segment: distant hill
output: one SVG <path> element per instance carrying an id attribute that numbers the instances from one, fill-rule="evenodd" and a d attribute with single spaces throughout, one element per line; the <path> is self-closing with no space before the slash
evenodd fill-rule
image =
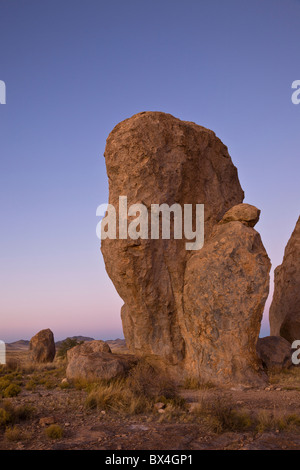
<path id="1" fill-rule="evenodd" d="M 124 339 L 121 339 L 119 338 L 115 340 L 107 340 L 106 343 L 108 343 L 113 353 L 128 353 L 129 351 L 126 345 L 126 343 Z"/>
<path id="2" fill-rule="evenodd" d="M 126 343 L 124 339 L 118 338 L 114 340 L 108 340 L 106 341 L 109 345 L 112 351 L 115 352 L 125 353 L 129 351 L 126 346 Z M 25 351 L 29 349 L 30 341 L 28 340 L 21 340 L 10 343 L 6 343 L 6 351 Z M 75 339 L 80 342 L 81 341 L 87 342 L 90 341 L 94 341 L 94 338 L 82 336 L 72 336 L 71 339 Z M 59 349 L 64 340 L 56 341 L 56 349 Z"/>
<path id="3" fill-rule="evenodd" d="M 28 350 L 29 348 L 30 341 L 26 340 L 21 340 L 14 342 L 10 343 L 6 343 L 6 349 L 7 351 L 12 350 Z"/>
<path id="4" fill-rule="evenodd" d="M 86 342 L 90 341 L 94 341 L 94 338 L 82 336 L 71 336 L 73 337 L 68 337 L 68 338 L 77 340 L 78 342 L 82 341 Z M 62 340 L 55 343 L 55 344 L 58 349 L 65 340 Z"/>

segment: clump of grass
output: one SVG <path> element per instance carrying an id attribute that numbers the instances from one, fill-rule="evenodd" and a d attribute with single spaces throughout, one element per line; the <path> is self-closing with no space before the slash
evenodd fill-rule
<path id="1" fill-rule="evenodd" d="M 212 427 L 215 432 L 220 433 L 229 431 L 236 432 L 240 432 L 249 430 L 253 422 L 249 414 L 244 411 L 240 411 L 233 409 L 230 405 L 224 404 L 220 401 L 216 401 L 213 405 L 210 412 L 210 416 L 212 417 Z"/>
<path id="2" fill-rule="evenodd" d="M 124 380 L 116 380 L 109 383 L 101 383 L 95 384 L 94 389 L 89 394 L 84 405 L 90 409 L 95 409 L 118 412 L 132 414 L 138 414 L 138 413 L 150 411 L 152 404 L 146 396 L 136 394 L 129 388 Z"/>
<path id="3" fill-rule="evenodd" d="M 234 408 L 233 404 L 223 401 L 218 398 L 211 402 L 206 402 L 203 398 L 197 406 L 193 408 L 192 415 L 200 418 L 203 424 L 211 431 L 216 433 L 231 432 L 239 432 L 248 431 L 253 426 L 254 422 L 249 412 L 237 410 Z"/>
<path id="4" fill-rule="evenodd" d="M 0 426 L 4 426 L 10 424 L 15 424 L 24 421 L 29 420 L 33 416 L 35 409 L 29 405 L 24 405 L 14 406 L 10 400 L 5 400 L 0 403 Z"/>
<path id="5" fill-rule="evenodd" d="M 5 391 L 4 390 L 11 384 L 11 381 L 4 376 L 0 378 L 0 391 L 1 393 Z"/>
<path id="6" fill-rule="evenodd" d="M 275 431 L 292 430 L 296 431 L 300 429 L 300 417 L 296 414 L 283 414 L 272 412 L 271 413 L 264 410 L 257 414 L 257 420 L 256 429 L 258 432 Z"/>
<path id="7" fill-rule="evenodd" d="M 63 436 L 63 431 L 62 427 L 56 424 L 53 424 L 49 426 L 49 427 L 45 429 L 45 433 L 47 437 L 54 440 L 55 439 L 61 439 Z"/>
<path id="8" fill-rule="evenodd" d="M 173 409 L 183 409 L 186 404 L 184 399 L 178 395 L 175 384 L 167 377 L 157 370 L 152 366 L 144 361 L 141 361 L 130 373 L 128 377 L 109 381 L 101 381 L 93 386 L 89 390 L 89 394 L 86 400 L 85 406 L 90 409 L 96 409 L 124 413 L 131 415 L 150 412 L 154 410 L 154 404 L 159 401 Z"/>
<path id="9" fill-rule="evenodd" d="M 209 382 L 204 382 L 194 377 L 186 377 L 184 381 L 183 386 L 184 389 L 195 390 L 203 390 L 215 388 L 215 386 L 213 383 Z"/>
<path id="10" fill-rule="evenodd" d="M 18 396 L 21 391 L 21 387 L 17 384 L 13 383 L 11 383 L 8 387 L 7 386 L 3 392 L 3 396 L 7 398 L 12 397 Z"/>
<path id="11" fill-rule="evenodd" d="M 8 411 L 2 408 L 0 408 L 0 426 L 4 426 L 10 422 L 11 418 L 11 416 Z"/>
<path id="12" fill-rule="evenodd" d="M 285 390 L 300 390 L 300 367 L 292 367 L 288 369 L 284 369 L 279 372 L 275 370 L 268 372 L 270 383 L 279 387 Z"/>
<path id="13" fill-rule="evenodd" d="M 19 441 L 23 440 L 27 438 L 27 435 L 23 433 L 21 429 L 17 426 L 12 426 L 14 427 L 7 427 L 4 434 L 5 438 L 10 441 Z"/>
<path id="14" fill-rule="evenodd" d="M 162 396 L 168 399 L 174 398 L 178 396 L 176 387 L 171 378 L 167 376 L 145 361 L 140 361 L 131 371 L 127 380 L 128 386 L 136 395 L 143 396 L 153 399 L 157 399 Z"/>
<path id="15" fill-rule="evenodd" d="M 20 405 L 14 408 L 14 416 L 16 421 L 24 421 L 28 420 L 32 418 L 35 412 L 35 408 L 29 405 Z"/>

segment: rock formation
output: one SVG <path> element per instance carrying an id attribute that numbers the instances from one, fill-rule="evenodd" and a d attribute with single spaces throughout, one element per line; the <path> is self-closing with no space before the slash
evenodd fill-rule
<path id="1" fill-rule="evenodd" d="M 54 359 L 56 351 L 54 339 L 54 335 L 50 329 L 44 329 L 39 332 L 34 336 L 30 339 L 30 357 L 32 361 L 40 363 L 52 362 Z"/>
<path id="2" fill-rule="evenodd" d="M 252 220 L 247 220 L 249 205 L 241 204 L 235 207 L 240 219 L 231 220 L 227 213 L 215 228 L 211 236 L 202 249 L 197 252 L 187 261 L 184 282 L 184 320 L 187 333 L 186 369 L 192 374 L 196 371 L 199 376 L 208 381 L 215 381 L 216 375 L 222 377 L 222 382 L 230 379 L 240 383 L 258 383 L 257 374 L 260 368 L 256 355 L 256 344 L 260 329 L 262 315 L 268 292 L 270 263 L 258 233 L 252 227 Z M 257 218 L 259 212 L 256 208 L 250 206 L 255 213 Z M 242 216 L 245 208 L 245 217 Z"/>
<path id="3" fill-rule="evenodd" d="M 68 380 L 79 379 L 84 379 L 88 380 L 97 379 L 104 379 L 108 380 L 114 378 L 125 375 L 136 362 L 135 358 L 130 355 L 122 354 L 112 354 L 111 350 L 108 344 L 103 341 L 94 340 L 94 341 L 84 343 L 74 347 L 67 352 L 67 357 L 68 363 L 66 373 Z"/>
<path id="4" fill-rule="evenodd" d="M 158 112 L 148 112 L 138 114 L 118 124 L 109 135 L 105 151 L 106 164 L 109 181 L 109 203 L 119 210 L 119 196 L 127 196 L 129 206 L 135 203 L 142 203 L 150 210 L 151 204 L 205 204 L 205 244 L 201 251 L 186 251 L 186 239 L 104 239 L 101 247 L 107 271 L 124 303 L 121 311 L 124 333 L 127 345 L 132 352 L 161 360 L 177 369 L 182 376 L 186 374 L 216 382 L 249 382 L 257 379 L 259 366 L 255 350 L 263 308 L 268 292 L 268 275 L 270 264 L 258 234 L 253 228 L 259 217 L 258 209 L 243 203 L 244 194 L 239 182 L 237 172 L 226 147 L 212 131 L 190 122 L 181 121 L 170 115 Z"/>
<path id="5" fill-rule="evenodd" d="M 275 272 L 274 285 L 275 286 L 273 300 L 271 305 L 269 314 L 271 331 L 271 335 L 280 335 L 291 343 L 295 340 L 300 339 L 300 216 L 296 226 L 286 247 L 282 264 L 276 268 Z"/>
<path id="6" fill-rule="evenodd" d="M 279 336 L 267 336 L 269 337 L 259 338 L 257 344 L 257 353 L 263 364 L 266 369 L 276 371 L 280 371 L 286 368 L 290 368 L 292 365 L 291 355 L 292 355 L 291 345 L 288 341 L 283 338 Z"/>

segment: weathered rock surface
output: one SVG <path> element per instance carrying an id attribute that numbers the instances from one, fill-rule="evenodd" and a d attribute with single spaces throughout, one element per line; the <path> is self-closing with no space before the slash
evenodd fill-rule
<path id="1" fill-rule="evenodd" d="M 68 363 L 66 373 L 68 380 L 79 379 L 84 379 L 88 380 L 97 379 L 110 379 L 126 375 L 132 366 L 136 364 L 136 359 L 130 355 L 122 355 L 112 354 L 109 345 L 103 341 L 94 341 L 84 343 L 74 347 L 67 352 L 67 357 Z"/>
<path id="2" fill-rule="evenodd" d="M 282 264 L 276 268 L 275 272 L 274 285 L 275 286 L 273 300 L 271 305 L 269 314 L 270 322 L 271 335 L 281 336 L 291 343 L 295 340 L 300 338 L 300 216 L 296 226 L 286 247 Z"/>
<path id="3" fill-rule="evenodd" d="M 259 220 L 260 214 L 261 211 L 254 206 L 247 204 L 244 203 L 237 205 L 230 209 L 224 216 L 220 222 L 220 224 L 229 223 L 227 222 L 237 221 L 241 222 L 245 225 L 251 227 L 255 226 Z"/>
<path id="4" fill-rule="evenodd" d="M 31 338 L 29 347 L 30 351 L 30 358 L 35 362 L 41 363 L 52 362 L 54 359 L 56 351 L 54 339 L 54 335 L 50 329 L 44 329 L 39 332 L 33 337 Z"/>
<path id="5" fill-rule="evenodd" d="M 232 381 L 242 383 L 258 383 L 266 378 L 260 372 L 260 365 L 256 356 L 256 343 L 258 338 L 264 306 L 268 295 L 270 262 L 261 241 L 259 234 L 252 228 L 244 225 L 242 221 L 234 221 L 224 224 L 224 220 L 229 220 L 226 213 L 223 219 L 216 227 L 211 237 L 204 247 L 188 259 L 185 274 L 184 286 L 185 326 L 187 333 L 186 369 L 190 369 L 191 374 L 194 370 L 207 381 L 216 381 L 216 378 L 223 383 Z"/>
<path id="6" fill-rule="evenodd" d="M 288 368 L 292 366 L 292 362 L 291 357 L 292 355 L 291 344 L 283 338 L 279 336 L 267 336 L 269 337 L 259 338 L 256 346 L 258 355 L 262 362 L 264 366 L 268 369 L 277 370 L 279 371 L 283 369 Z"/>
<path id="7" fill-rule="evenodd" d="M 156 356 L 190 374 L 218 381 L 243 379 L 258 370 L 258 361 L 255 350 L 263 307 L 268 291 L 268 279 L 269 261 L 257 233 L 252 228 L 260 215 L 258 209 L 242 203 L 244 194 L 239 182 L 236 169 L 228 153 L 227 148 L 213 132 L 194 123 L 181 121 L 170 115 L 158 112 L 148 112 L 138 114 L 118 124 L 108 137 L 105 152 L 106 165 L 109 181 L 109 202 L 118 210 L 120 196 L 127 196 L 129 206 L 135 203 L 142 203 L 149 208 L 153 204 L 205 204 L 205 246 L 199 252 L 187 251 L 185 246 L 186 240 L 143 239 L 133 240 L 103 240 L 101 247 L 107 271 L 124 303 L 121 311 L 124 333 L 128 348 L 136 354 Z M 215 334 L 219 335 L 218 346 L 213 345 Z M 228 218 L 214 229 L 226 213 Z M 205 290 L 207 301 L 200 298 Z M 242 365 L 240 374 L 233 371 Z M 214 243 L 219 247 L 214 255 Z M 214 270 L 212 276 L 207 269 Z M 235 207 L 231 214 L 226 212 Z M 234 340 L 227 351 L 227 346 Z M 242 260 L 245 254 L 247 261 Z"/>

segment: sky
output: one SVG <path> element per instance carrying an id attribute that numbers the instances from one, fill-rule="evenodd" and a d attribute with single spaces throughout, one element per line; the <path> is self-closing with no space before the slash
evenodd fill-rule
<path id="1" fill-rule="evenodd" d="M 300 187 L 299 183 L 300 163 L 299 146 L 300 106 L 292 103 L 292 81 L 299 80 L 300 0 L 152 0 L 0 0 L 0 79 L 6 83 L 6 105 L 0 105 L 0 337 L 7 342 L 29 338 L 42 328 L 51 328 L 57 340 L 74 335 L 85 335 L 100 339 L 123 337 L 120 316 L 121 301 L 106 273 L 96 232 L 96 207 L 108 201 L 108 185 L 103 154 L 107 136 L 117 123 L 141 111 L 162 111 L 212 129 L 228 147 L 246 196 L 244 201 L 261 208 L 261 219 L 257 226 L 274 268 L 282 262 L 284 249 L 299 216 Z M 268 299 L 261 334 L 268 335 Z"/>

